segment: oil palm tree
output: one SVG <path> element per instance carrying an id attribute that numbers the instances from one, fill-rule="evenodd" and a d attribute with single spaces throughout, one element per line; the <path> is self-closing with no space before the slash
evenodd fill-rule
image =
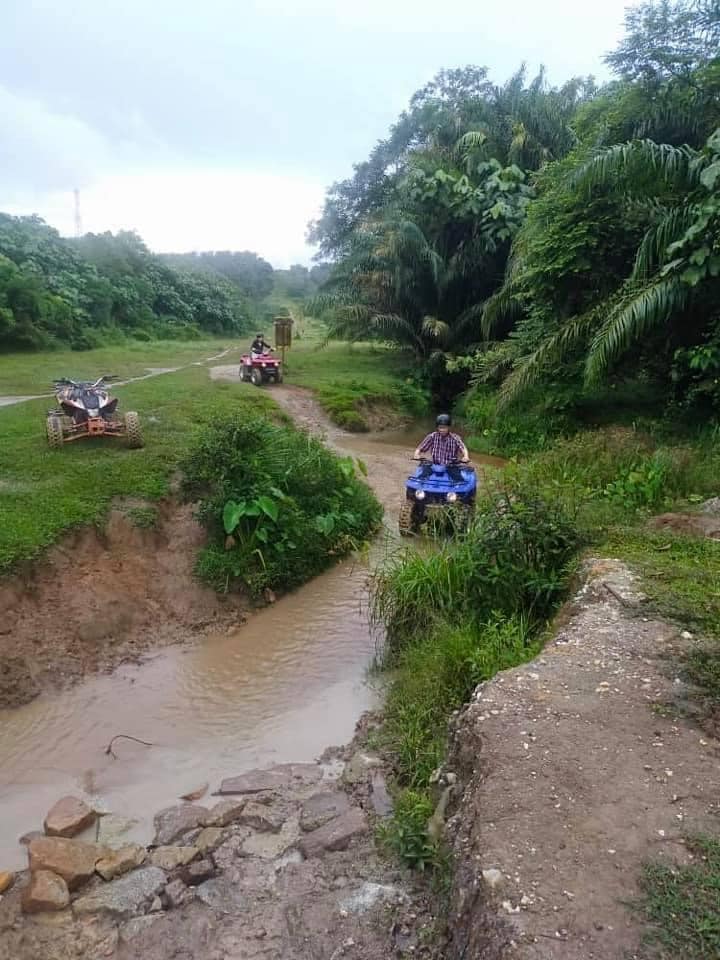
<path id="1" fill-rule="evenodd" d="M 637 250 L 633 270 L 624 283 L 612 296 L 581 315 L 570 318 L 519 363 L 502 388 L 504 402 L 512 401 L 541 378 L 545 370 L 585 344 L 584 375 L 587 383 L 601 379 L 628 350 L 659 330 L 665 330 L 669 341 L 701 342 L 712 322 L 720 317 L 720 130 L 715 131 L 702 151 L 642 140 L 617 145 L 598 153 L 578 169 L 571 181 L 581 203 L 598 190 L 614 191 L 645 207 L 649 223 Z M 515 301 L 514 294 L 522 285 L 522 265 L 515 267 L 502 292 L 485 307 L 484 324 L 487 334 Z"/>

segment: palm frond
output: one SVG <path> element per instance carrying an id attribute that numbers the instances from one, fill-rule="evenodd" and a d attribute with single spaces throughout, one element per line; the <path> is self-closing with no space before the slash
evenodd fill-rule
<path id="1" fill-rule="evenodd" d="M 519 291 L 516 283 L 506 282 L 503 287 L 488 299 L 483 306 L 481 321 L 482 334 L 486 340 L 490 340 L 500 328 L 509 326 L 523 314 L 524 308 L 518 295 Z"/>
<path id="2" fill-rule="evenodd" d="M 522 394 L 537 383 L 548 368 L 561 363 L 568 353 L 578 346 L 586 337 L 598 320 L 596 310 L 573 318 L 565 323 L 557 333 L 545 341 L 531 354 L 522 360 L 512 373 L 504 382 L 499 392 L 498 403 L 499 409 L 507 408 L 518 401 Z"/>
<path id="3" fill-rule="evenodd" d="M 685 306 L 689 298 L 689 288 L 676 277 L 668 277 L 646 286 L 614 310 L 593 338 L 586 361 L 585 376 L 588 383 L 596 382 L 605 374 L 612 362 L 651 329 L 667 322 L 674 313 Z"/>
<path id="4" fill-rule="evenodd" d="M 450 332 L 450 328 L 448 324 L 436 317 L 427 316 L 423 319 L 422 326 L 422 333 L 426 336 L 438 341 L 444 342 L 448 340 Z"/>
<path id="5" fill-rule="evenodd" d="M 672 207 L 666 211 L 659 221 L 646 232 L 637 251 L 633 271 L 631 275 L 631 281 L 647 281 L 663 262 L 665 253 L 669 245 L 684 235 L 697 213 L 696 205 L 686 203 Z"/>
<path id="6" fill-rule="evenodd" d="M 688 146 L 676 147 L 669 144 L 662 144 L 646 139 L 617 144 L 597 154 L 578 169 L 570 180 L 574 188 L 590 193 L 595 187 L 603 187 L 613 183 L 618 174 L 624 174 L 627 186 L 628 176 L 632 180 L 648 175 L 662 180 L 665 184 L 689 190 L 698 184 L 700 173 L 705 164 L 697 152 Z"/>

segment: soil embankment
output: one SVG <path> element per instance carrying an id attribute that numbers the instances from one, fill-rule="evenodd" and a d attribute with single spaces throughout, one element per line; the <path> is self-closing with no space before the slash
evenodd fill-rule
<path id="1" fill-rule="evenodd" d="M 624 960 L 649 956 L 642 945 L 646 929 L 636 908 L 644 863 L 686 864 L 692 859 L 684 838 L 717 827 L 720 791 L 720 744 L 678 710 L 687 691 L 677 675 L 677 655 L 694 640 L 676 627 L 644 617 L 643 601 L 631 572 L 618 561 L 600 560 L 588 564 L 586 583 L 566 611 L 555 636 L 535 661 L 495 677 L 477 689 L 473 701 L 459 717 L 454 733 L 454 763 L 463 785 L 460 803 L 449 826 L 458 866 L 452 900 L 453 945 L 448 959 L 513 957 L 519 960 Z"/>
<path id="2" fill-rule="evenodd" d="M 221 597 L 198 582 L 192 573 L 196 554 L 205 533 L 194 518 L 192 506 L 169 501 L 159 505 L 155 519 L 145 503 L 116 503 L 103 530 L 87 527 L 69 535 L 26 573 L 0 582 L 0 609 L 4 611 L 0 631 L 0 708 L 18 706 L 31 700 L 40 692 L 55 689 L 96 672 L 112 670 L 124 662 L 137 662 L 145 653 L 198 636 L 225 625 L 241 623 L 247 604 L 241 597 Z M 151 517 L 151 527 L 138 526 L 132 516 Z"/>

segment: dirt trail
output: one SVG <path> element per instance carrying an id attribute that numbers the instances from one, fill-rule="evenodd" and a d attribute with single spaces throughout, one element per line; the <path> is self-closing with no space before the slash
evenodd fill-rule
<path id="1" fill-rule="evenodd" d="M 674 668 L 675 655 L 692 641 L 675 627 L 643 616 L 642 599 L 631 573 L 619 561 L 603 560 L 589 564 L 586 584 L 569 607 L 555 637 L 535 661 L 502 674 L 477 689 L 473 702 L 461 715 L 454 736 L 456 767 L 464 783 L 462 798 L 450 827 L 459 868 L 453 890 L 453 960 L 493 960 L 506 956 L 522 960 L 629 960 L 644 957 L 642 920 L 630 905 L 640 894 L 638 883 L 644 862 L 686 863 L 690 855 L 683 845 L 685 835 L 716 829 L 720 812 L 720 744 L 674 708 L 685 692 Z"/>
<path id="2" fill-rule="evenodd" d="M 181 365 L 172 367 L 146 367 L 147 373 L 116 382 L 112 386 L 117 387 L 186 369 L 192 366 L 201 366 L 227 356 L 235 348 L 227 348 L 218 354 Z M 36 395 L 0 395 L 0 408 L 39 399 L 55 397 L 53 393 Z"/>

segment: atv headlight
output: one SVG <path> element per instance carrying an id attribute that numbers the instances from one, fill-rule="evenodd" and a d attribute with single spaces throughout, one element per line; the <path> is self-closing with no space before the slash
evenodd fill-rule
<path id="1" fill-rule="evenodd" d="M 457 501 L 458 497 L 456 493 L 454 492 L 449 492 L 446 498 L 448 502 L 453 503 Z"/>
<path id="2" fill-rule="evenodd" d="M 421 500 L 425 499 L 426 493 L 422 490 L 417 490 L 415 495 L 416 499 Z"/>

